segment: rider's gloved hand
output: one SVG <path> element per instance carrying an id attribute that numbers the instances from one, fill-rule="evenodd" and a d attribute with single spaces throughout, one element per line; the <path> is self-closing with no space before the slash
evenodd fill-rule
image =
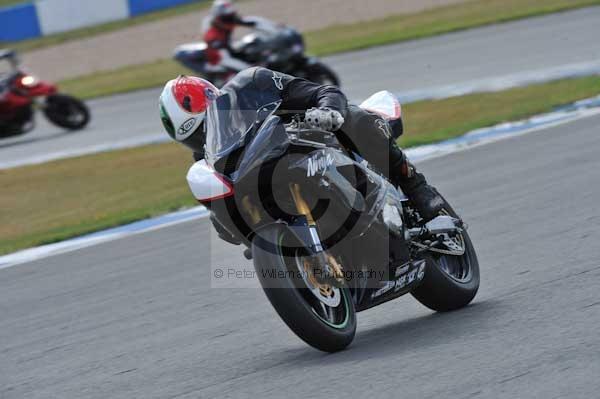
<path id="1" fill-rule="evenodd" d="M 309 126 L 323 130 L 330 131 L 336 131 L 340 129 L 344 122 L 343 116 L 337 111 L 326 108 L 312 108 L 307 110 L 305 116 L 305 121 Z"/>

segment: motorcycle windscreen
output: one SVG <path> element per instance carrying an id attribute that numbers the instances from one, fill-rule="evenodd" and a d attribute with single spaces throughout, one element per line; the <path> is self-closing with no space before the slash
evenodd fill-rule
<path id="1" fill-rule="evenodd" d="M 245 144 L 246 135 L 259 123 L 277 110 L 282 101 L 273 101 L 262 93 L 255 93 L 249 90 L 239 92 L 235 90 L 222 90 L 222 93 L 208 109 L 206 117 L 206 160 L 213 165 L 220 159 L 225 157 Z"/>
<path id="2" fill-rule="evenodd" d="M 247 174 L 263 165 L 271 160 L 279 158 L 286 153 L 290 143 L 288 135 L 284 127 L 281 123 L 281 119 L 277 116 L 272 115 L 267 118 L 253 137 L 251 142 L 246 147 L 242 158 L 236 171 L 230 176 L 233 181 L 236 182 L 244 178 Z"/>

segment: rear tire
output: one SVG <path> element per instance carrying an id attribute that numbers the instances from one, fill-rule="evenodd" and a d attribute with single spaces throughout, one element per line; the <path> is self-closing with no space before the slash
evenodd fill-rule
<path id="1" fill-rule="evenodd" d="M 90 113 L 88 108 L 82 101 L 70 96 L 59 94 L 48 96 L 43 111 L 45 115 L 51 122 L 60 127 L 70 130 L 79 130 L 86 127 L 90 120 Z"/>
<path id="2" fill-rule="evenodd" d="M 305 281 L 301 278 L 270 278 L 269 273 L 285 273 L 289 276 L 291 271 L 299 271 L 294 265 L 294 256 L 283 255 L 282 246 L 295 246 L 299 245 L 292 234 L 285 225 L 272 225 L 263 230 L 253 239 L 252 250 L 255 268 L 265 294 L 280 317 L 294 333 L 306 343 L 321 351 L 333 353 L 344 349 L 353 341 L 356 329 L 356 316 L 353 301 L 349 290 L 345 287 L 338 290 L 341 298 L 337 307 L 331 307 L 331 313 L 336 321 L 328 321 L 315 310 L 319 306 L 324 307 L 307 287 Z"/>
<path id="3" fill-rule="evenodd" d="M 480 283 L 480 275 L 478 259 L 475 250 L 468 234 L 465 230 L 462 234 L 466 251 L 461 257 L 431 253 L 425 256 L 427 267 L 424 279 L 420 285 L 411 293 L 423 305 L 437 312 L 445 312 L 455 310 L 467 306 L 476 296 Z M 467 265 L 469 270 L 465 272 L 463 268 L 460 273 L 449 273 L 447 264 L 462 266 Z M 456 213 L 446 200 L 445 209 L 449 215 L 458 218 Z"/>

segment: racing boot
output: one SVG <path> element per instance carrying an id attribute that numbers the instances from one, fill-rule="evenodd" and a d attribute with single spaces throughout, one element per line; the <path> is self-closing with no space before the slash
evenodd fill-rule
<path id="1" fill-rule="evenodd" d="M 414 206 L 426 223 L 437 217 L 444 206 L 445 202 L 434 187 L 428 184 L 423 174 L 417 172 L 415 167 L 408 160 L 400 148 L 394 142 L 390 149 L 390 179 L 392 183 L 400 187 L 403 192 L 407 195 Z"/>

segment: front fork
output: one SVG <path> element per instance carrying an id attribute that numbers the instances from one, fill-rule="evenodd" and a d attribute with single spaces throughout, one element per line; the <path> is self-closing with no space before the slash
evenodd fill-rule
<path id="1" fill-rule="evenodd" d="M 324 250 L 318 231 L 316 223 L 312 215 L 311 209 L 306 201 L 302 196 L 299 184 L 294 183 L 289 186 L 297 211 L 300 216 L 289 226 L 294 234 L 304 245 L 308 250 L 312 268 L 311 272 L 318 283 L 324 285 L 331 285 L 339 287 L 343 284 L 343 270 L 336 258 Z"/>

